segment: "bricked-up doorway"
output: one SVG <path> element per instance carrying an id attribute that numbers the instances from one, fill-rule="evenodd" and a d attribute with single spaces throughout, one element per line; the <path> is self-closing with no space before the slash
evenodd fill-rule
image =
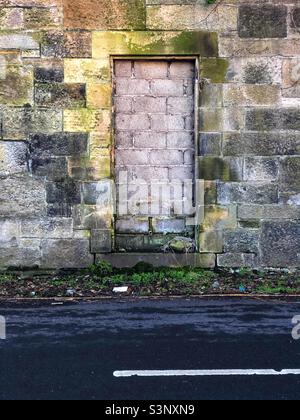
<path id="1" fill-rule="evenodd" d="M 196 69 L 194 60 L 140 59 L 119 59 L 114 61 L 114 103 L 115 173 L 117 184 L 117 213 L 115 223 L 115 252 L 162 252 L 170 241 L 176 237 L 195 238 L 195 228 L 188 221 L 194 213 L 195 155 L 196 146 L 195 123 L 195 87 Z"/>

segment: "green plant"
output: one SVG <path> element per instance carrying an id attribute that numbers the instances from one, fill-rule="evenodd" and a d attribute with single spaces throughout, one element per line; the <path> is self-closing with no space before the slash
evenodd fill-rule
<path id="1" fill-rule="evenodd" d="M 89 269 L 89 272 L 93 275 L 99 276 L 101 277 L 105 277 L 113 274 L 113 268 L 111 264 L 105 261 L 101 261 L 96 264 L 92 265 Z"/>
<path id="2" fill-rule="evenodd" d="M 215 4 L 217 1 L 218 0 L 206 0 L 207 4 Z"/>

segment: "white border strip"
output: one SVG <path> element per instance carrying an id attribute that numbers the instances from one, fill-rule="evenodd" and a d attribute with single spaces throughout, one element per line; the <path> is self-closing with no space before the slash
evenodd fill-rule
<path id="1" fill-rule="evenodd" d="M 253 370 L 248 370 L 157 370 L 123 371 L 115 371 L 113 375 L 117 378 L 142 377 L 169 377 L 192 376 L 199 376 L 201 377 L 216 376 L 275 376 L 296 375 L 300 375 L 300 369 L 294 369 L 278 371 L 274 370 Z"/>

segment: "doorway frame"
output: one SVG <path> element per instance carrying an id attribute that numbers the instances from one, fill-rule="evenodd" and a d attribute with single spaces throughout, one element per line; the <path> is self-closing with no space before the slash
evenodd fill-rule
<path id="1" fill-rule="evenodd" d="M 193 205 L 196 209 L 196 215 L 192 218 L 187 216 L 186 219 L 190 219 L 195 221 L 194 232 L 194 239 L 196 247 L 196 253 L 199 253 L 200 249 L 200 243 L 199 239 L 200 233 L 199 229 L 201 221 L 199 217 L 200 213 L 198 210 L 199 196 L 199 167 L 200 135 L 200 115 L 199 111 L 200 107 L 200 94 L 201 80 L 200 67 L 201 57 L 193 54 L 193 55 L 128 55 L 110 55 L 110 69 L 112 80 L 112 96 L 111 100 L 112 106 L 111 142 L 112 146 L 111 161 L 112 162 L 111 171 L 112 177 L 116 186 L 116 168 L 115 164 L 116 160 L 116 129 L 115 125 L 116 115 L 114 104 L 114 96 L 115 92 L 114 81 L 114 65 L 116 61 L 186 61 L 193 62 L 195 70 L 194 89 L 194 149 L 195 153 L 194 160 L 194 180 L 193 178 L 194 189 L 193 193 L 194 201 Z M 112 243 L 113 253 L 117 253 L 116 250 L 115 240 L 116 234 L 116 221 L 117 217 L 115 213 L 113 223 L 113 238 Z"/>

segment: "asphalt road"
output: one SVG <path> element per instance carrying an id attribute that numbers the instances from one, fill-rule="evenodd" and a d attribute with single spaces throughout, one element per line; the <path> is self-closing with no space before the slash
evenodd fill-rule
<path id="1" fill-rule="evenodd" d="M 151 377 L 115 378 L 112 373 L 123 370 L 264 369 L 300 369 L 300 342 L 292 338 L 292 318 L 300 313 L 300 300 L 284 302 L 229 298 L 209 300 L 116 301 L 93 303 L 66 304 L 62 306 L 44 305 L 0 305 L 0 316 L 5 316 L 7 324 L 7 340 L 0 340 L 0 400 L 91 400 L 95 399 L 116 401 L 125 400 L 235 400 L 264 399 L 287 400 L 300 398 L 300 376 L 294 375 L 281 376 Z"/>

